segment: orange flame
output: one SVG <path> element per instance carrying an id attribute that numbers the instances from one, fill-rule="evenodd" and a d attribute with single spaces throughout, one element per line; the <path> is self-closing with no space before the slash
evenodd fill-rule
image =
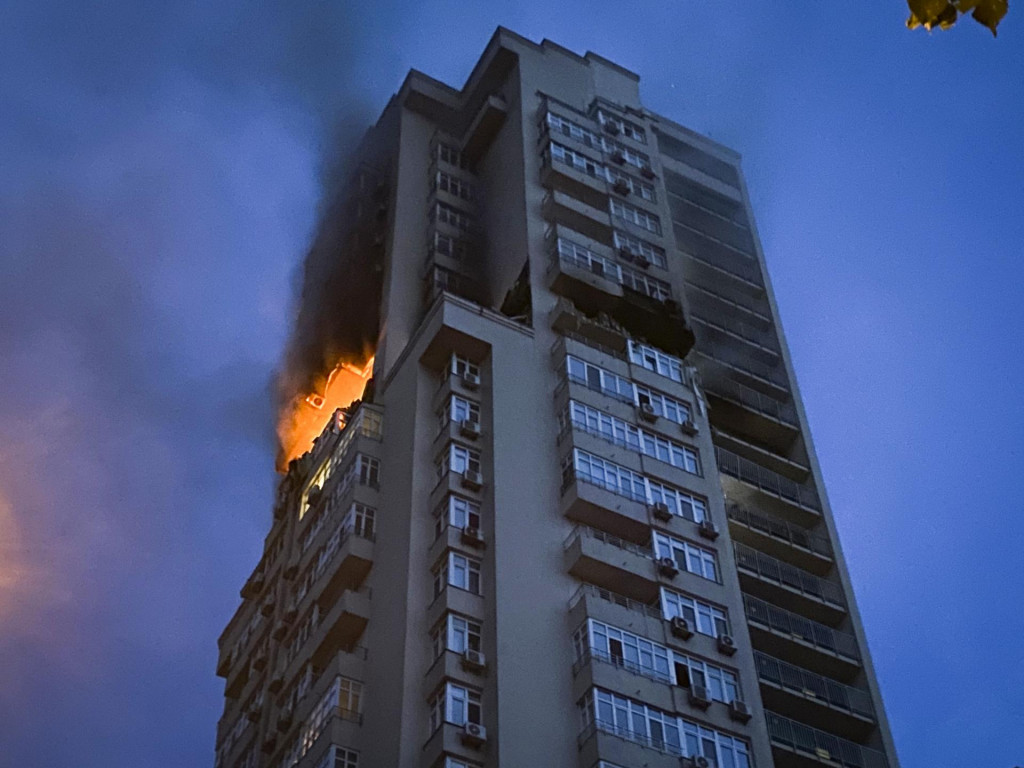
<path id="1" fill-rule="evenodd" d="M 345 408 L 361 397 L 373 370 L 374 356 L 362 367 L 346 362 L 339 362 L 329 374 L 317 383 L 316 390 L 304 396 L 299 395 L 282 411 L 277 428 L 280 444 L 277 467 L 279 472 L 285 472 L 290 461 L 301 456 L 312 448 L 313 442 L 322 432 L 338 408 Z"/>

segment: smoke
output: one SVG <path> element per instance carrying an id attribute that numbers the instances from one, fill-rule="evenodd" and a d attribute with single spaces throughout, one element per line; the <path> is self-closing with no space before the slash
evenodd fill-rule
<path id="1" fill-rule="evenodd" d="M 272 412 L 266 391 L 291 323 L 288 301 L 290 278 L 310 243 L 324 180 L 331 178 L 323 159 L 338 122 L 361 111 L 359 6 L 312 0 L 172 4 L 131 0 L 79 4 L 40 0 L 5 5 L 0 37 L 0 168 L 0 437 L 0 764 L 169 766 L 209 764 L 222 687 L 213 675 L 215 640 L 237 601 L 237 586 L 256 560 L 269 515 Z M 49 738 L 54 723 L 62 723 L 62 738 Z"/>

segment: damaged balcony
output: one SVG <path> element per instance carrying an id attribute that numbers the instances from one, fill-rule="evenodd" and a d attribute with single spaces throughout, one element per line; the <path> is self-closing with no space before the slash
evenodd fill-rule
<path id="1" fill-rule="evenodd" d="M 659 594 L 659 584 L 649 546 L 636 544 L 588 527 L 577 525 L 564 543 L 565 563 L 570 574 L 583 581 L 602 587 L 615 590 L 626 597 L 648 604 L 654 602 Z"/>

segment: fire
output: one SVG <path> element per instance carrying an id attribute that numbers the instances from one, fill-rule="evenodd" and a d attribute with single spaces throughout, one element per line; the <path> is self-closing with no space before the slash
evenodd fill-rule
<path id="1" fill-rule="evenodd" d="M 280 444 L 277 469 L 284 473 L 290 461 L 301 456 L 312 447 L 314 439 L 320 435 L 337 409 L 346 407 L 362 396 L 365 386 L 373 371 L 374 357 L 370 358 L 363 368 L 348 362 L 339 362 L 329 374 L 317 383 L 315 390 L 304 396 L 299 395 L 283 410 L 277 428 Z"/>

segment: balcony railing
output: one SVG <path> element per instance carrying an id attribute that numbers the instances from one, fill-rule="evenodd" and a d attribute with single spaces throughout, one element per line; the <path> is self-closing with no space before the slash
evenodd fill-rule
<path id="1" fill-rule="evenodd" d="M 779 401 L 729 378 L 720 377 L 705 382 L 705 389 L 713 396 L 717 396 L 730 400 L 768 417 L 794 427 L 799 427 L 795 409 L 792 403 Z"/>
<path id="2" fill-rule="evenodd" d="M 845 768 L 888 768 L 888 763 L 885 756 L 882 752 L 862 746 L 834 735 L 789 719 L 767 710 L 766 717 L 770 738 L 773 743 L 813 757 L 829 765 L 839 764 Z"/>
<path id="3" fill-rule="evenodd" d="M 718 332 L 732 335 L 741 339 L 745 342 L 766 350 L 777 357 L 779 353 L 777 340 L 773 334 L 724 315 L 719 320 L 712 320 L 701 316 L 695 312 L 691 314 L 693 320 Z"/>
<path id="4" fill-rule="evenodd" d="M 715 451 L 719 471 L 754 486 L 767 493 L 806 508 L 821 513 L 821 504 L 816 490 L 810 485 L 799 484 L 794 481 L 717 445 Z"/>
<path id="5" fill-rule="evenodd" d="M 660 752 L 676 756 L 685 756 L 686 753 L 682 745 L 670 743 L 662 739 L 653 738 L 642 732 L 637 732 L 625 727 L 599 720 L 595 720 L 587 725 L 580 733 L 578 737 L 578 745 L 582 747 L 592 736 L 599 732 L 609 734 Z"/>
<path id="6" fill-rule="evenodd" d="M 659 672 L 652 667 L 628 660 L 620 656 L 614 656 L 604 651 L 592 648 L 588 648 L 574 661 L 572 674 L 576 675 L 589 664 L 594 661 L 605 663 L 625 670 L 633 674 L 647 678 L 656 682 L 667 684 L 673 684 L 673 680 L 670 674 Z"/>
<path id="7" fill-rule="evenodd" d="M 605 532 L 585 525 L 576 525 L 565 540 L 563 545 L 564 549 L 569 549 L 576 540 L 582 537 L 591 538 L 641 557 L 648 558 L 653 558 L 651 547 L 641 546 Z"/>
<path id="8" fill-rule="evenodd" d="M 744 595 L 744 606 L 748 621 L 762 625 L 782 634 L 795 637 L 819 649 L 854 660 L 859 661 L 860 655 L 856 640 L 852 635 L 838 631 L 750 595 Z"/>
<path id="9" fill-rule="evenodd" d="M 750 355 L 734 349 L 725 344 L 712 341 L 705 332 L 699 339 L 697 343 L 697 351 L 722 363 L 732 367 L 757 379 L 762 380 L 789 392 L 789 385 L 785 372 L 779 367 L 760 363 L 753 359 Z"/>
<path id="10" fill-rule="evenodd" d="M 846 607 L 845 597 L 841 587 L 837 584 L 820 578 L 802 569 L 767 555 L 751 547 L 735 542 L 734 551 L 738 567 L 757 574 L 761 579 L 779 584 L 813 598 L 842 608 Z"/>
<path id="11" fill-rule="evenodd" d="M 754 651 L 755 663 L 760 679 L 801 695 L 809 695 L 833 707 L 873 720 L 875 719 L 875 711 L 869 694 L 865 691 L 846 685 L 775 658 L 759 651 Z"/>
<path id="12" fill-rule="evenodd" d="M 828 538 L 811 532 L 806 529 L 768 515 L 747 510 L 737 505 L 728 505 L 727 510 L 728 518 L 746 526 L 753 530 L 763 534 L 786 542 L 793 546 L 801 548 L 829 558 L 832 558 L 832 549 Z"/>
<path id="13" fill-rule="evenodd" d="M 647 604 L 591 584 L 583 584 L 576 591 L 570 599 L 569 603 L 570 611 L 582 599 L 587 596 L 603 600 L 642 614 L 650 618 L 663 620 L 662 612 L 659 606 Z"/>

